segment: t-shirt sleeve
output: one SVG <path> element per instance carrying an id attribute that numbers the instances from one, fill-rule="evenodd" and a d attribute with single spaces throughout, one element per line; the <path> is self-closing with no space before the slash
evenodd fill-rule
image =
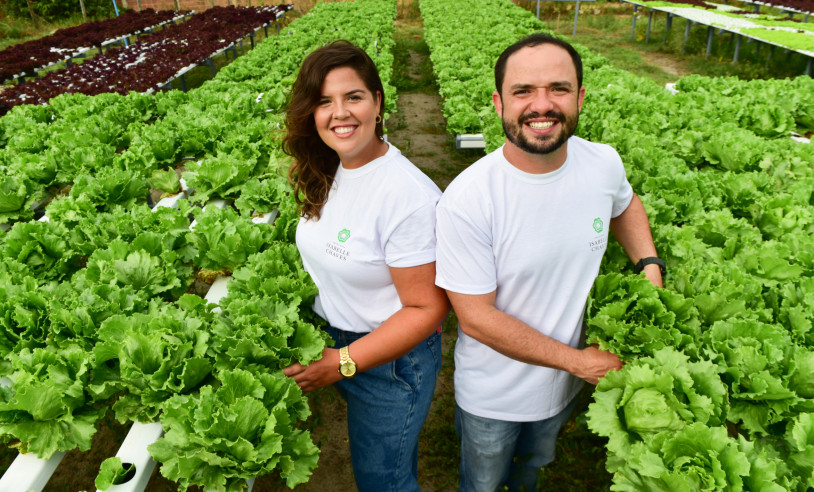
<path id="1" fill-rule="evenodd" d="M 435 202 L 428 202 L 402 220 L 394 229 L 384 242 L 385 261 L 388 266 L 398 268 L 403 268 L 432 263 L 436 258 L 436 250 L 435 227 L 436 220 L 435 209 Z"/>
<path id="2" fill-rule="evenodd" d="M 446 205 L 443 198 L 436 210 L 437 216 L 436 234 L 437 238 L 436 285 L 450 291 L 470 295 L 486 294 L 495 291 L 497 287 L 495 260 L 492 245 L 491 232 L 482 220 L 475 220 L 463 210 L 459 210 L 454 203 Z"/>
<path id="3" fill-rule="evenodd" d="M 618 163 L 614 170 L 616 173 L 617 178 L 616 182 L 617 184 L 613 199 L 613 203 L 611 217 L 615 218 L 622 214 L 631 203 L 634 193 L 632 187 L 626 177 L 624 166 L 619 155 L 618 155 L 615 150 L 613 151 L 615 159 Z"/>

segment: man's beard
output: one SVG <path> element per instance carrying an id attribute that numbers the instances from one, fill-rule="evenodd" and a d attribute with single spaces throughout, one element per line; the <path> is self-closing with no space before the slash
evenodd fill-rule
<path id="1" fill-rule="evenodd" d="M 504 132 L 511 143 L 527 153 L 534 154 L 548 154 L 553 152 L 560 148 L 575 132 L 578 122 L 579 114 L 575 114 L 572 118 L 566 117 L 563 113 L 551 110 L 543 115 L 539 113 L 529 113 L 524 115 L 519 118 L 517 123 L 510 122 L 505 119 L 502 120 Z M 561 129 L 558 136 L 548 135 L 536 136 L 531 140 L 528 139 L 522 129 L 526 121 L 542 117 L 556 119 L 561 125 Z"/>

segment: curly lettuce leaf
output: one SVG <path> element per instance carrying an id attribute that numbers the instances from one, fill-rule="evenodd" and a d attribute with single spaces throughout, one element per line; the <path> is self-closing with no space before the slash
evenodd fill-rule
<path id="1" fill-rule="evenodd" d="M 587 324 L 587 344 L 598 344 L 599 348 L 617 354 L 623 361 L 642 356 L 652 355 L 666 346 L 684 350 L 691 354 L 697 351 L 696 344 L 700 325 L 697 312 L 691 299 L 686 299 L 680 294 L 656 287 L 642 276 L 624 276 L 620 274 L 601 275 L 596 279 L 588 309 Z"/>
<path id="2" fill-rule="evenodd" d="M 297 385 L 279 372 L 254 374 L 240 369 L 218 373 L 219 387 L 205 386 L 196 394 L 174 396 L 164 404 L 161 419 L 166 434 L 147 448 L 152 456 L 163 464 L 160 470 L 163 476 L 178 483 L 182 491 L 194 485 L 210 490 L 236 491 L 245 489 L 245 479 L 277 471 L 289 488 L 305 482 L 316 465 L 319 450 L 310 440 L 309 434 L 294 427 L 296 423 L 309 415 L 307 403 Z"/>
<path id="3" fill-rule="evenodd" d="M 41 200 L 45 195 L 44 190 L 35 185 L 31 180 L 23 176 L 6 175 L 0 178 L 0 224 L 8 224 L 14 221 L 21 220 L 26 220 L 32 218 L 34 214 L 32 206 Z"/>
<path id="4" fill-rule="evenodd" d="M 195 313 L 165 305 L 154 305 L 149 313 L 112 316 L 104 322 L 98 332 L 98 342 L 93 351 L 98 364 L 105 374 L 94 387 L 94 391 L 103 394 L 110 391 L 110 384 L 126 391 L 113 406 L 117 420 L 122 422 L 134 420 L 149 422 L 156 420 L 160 405 L 171 396 L 192 391 L 208 377 L 212 369 L 212 360 L 206 356 L 210 341 L 208 326 L 212 318 L 211 312 L 198 310 L 202 317 L 197 317 Z M 112 372 L 106 370 L 115 362 L 115 368 Z"/>
<path id="5" fill-rule="evenodd" d="M 163 237 L 152 233 L 144 233 L 129 244 L 119 239 L 112 241 L 107 248 L 96 251 L 89 258 L 84 277 L 87 282 L 111 285 L 130 286 L 137 290 L 143 290 L 152 296 L 159 295 L 174 297 L 180 296 L 186 289 L 191 279 L 191 267 L 180 262 L 177 253 L 163 248 Z"/>
<path id="6" fill-rule="evenodd" d="M 782 421 L 788 416 L 793 415 L 792 410 L 802 399 L 789 388 L 786 361 L 792 354 L 793 345 L 789 333 L 782 327 L 750 320 L 732 319 L 715 323 L 703 336 L 704 347 L 703 351 L 719 368 L 719 372 L 729 391 L 730 407 L 728 419 L 734 423 L 741 423 L 742 427 L 754 435 L 772 435 L 771 425 Z"/>
<path id="7" fill-rule="evenodd" d="M 240 195 L 235 201 L 235 205 L 242 214 L 263 214 L 268 213 L 278 208 L 281 200 L 291 191 L 291 187 L 284 178 L 261 179 L 252 179 L 245 183 L 241 191 Z"/>
<path id="8" fill-rule="evenodd" d="M 197 254 L 193 260 L 198 267 L 216 271 L 232 272 L 243 266 L 250 256 L 264 250 L 271 241 L 273 232 L 272 226 L 262 223 L 256 225 L 230 208 L 220 209 L 213 207 L 209 207 L 196 213 L 196 224 L 194 229 L 188 233 L 188 241 L 197 248 Z"/>
<path id="9" fill-rule="evenodd" d="M 105 491 L 113 485 L 121 483 L 124 478 L 136 468 L 131 464 L 126 469 L 123 465 L 120 457 L 111 457 L 104 460 L 101 465 L 97 476 L 94 483 L 98 490 Z"/>
<path id="10" fill-rule="evenodd" d="M 749 476 L 750 468 L 749 457 L 738 447 L 738 442 L 728 436 L 725 427 L 710 427 L 700 422 L 695 422 L 675 432 L 665 432 L 646 442 L 635 443 L 627 460 L 618 460 L 611 490 L 622 492 L 640 492 L 646 490 L 694 492 L 695 491 L 736 492 L 744 490 L 744 479 Z"/>
<path id="11" fill-rule="evenodd" d="M 11 386 L 0 389 L 0 434 L 19 440 L 11 445 L 24 453 L 32 453 L 43 459 L 47 459 L 57 451 L 67 451 L 77 448 L 83 451 L 90 449 L 92 436 L 96 431 L 96 422 L 105 411 L 105 406 L 94 406 L 95 399 L 87 391 L 93 361 L 90 353 L 75 345 L 67 345 L 58 349 L 53 347 L 28 349 L 10 355 L 12 370 L 10 377 Z"/>
<path id="12" fill-rule="evenodd" d="M 248 142 L 248 137 L 242 136 L 236 136 L 230 141 L 221 145 L 216 155 L 201 160 L 188 163 L 182 175 L 188 185 L 195 190 L 193 198 L 196 202 L 205 203 L 212 198 L 221 198 L 226 199 L 235 198 L 241 191 L 245 184 L 257 171 L 260 154 L 257 144 Z"/>
<path id="13" fill-rule="evenodd" d="M 31 274 L 41 279 L 54 280 L 63 280 L 74 271 L 78 269 L 76 252 L 72 250 L 66 240 L 69 231 L 61 224 L 49 221 L 18 222 L 3 236 L 0 251 L 3 256 L 14 260 L 27 266 Z"/>
<path id="14" fill-rule="evenodd" d="M 633 444 L 649 441 L 657 435 L 666 432 L 671 434 L 694 422 L 699 422 L 712 426 L 723 425 L 726 415 L 726 389 L 718 376 L 715 365 L 707 361 L 691 361 L 686 355 L 671 348 L 666 348 L 656 352 L 653 357 L 642 358 L 628 363 L 619 371 L 612 371 L 599 381 L 594 396 L 595 402 L 590 405 L 587 415 L 589 428 L 597 434 L 609 438 L 608 450 L 619 459 L 629 458 Z"/>

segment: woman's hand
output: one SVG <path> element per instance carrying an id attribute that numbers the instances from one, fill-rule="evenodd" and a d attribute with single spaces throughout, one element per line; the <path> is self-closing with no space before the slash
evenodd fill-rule
<path id="1" fill-rule="evenodd" d="M 306 367 L 297 362 L 284 369 L 283 372 L 287 377 L 292 377 L 305 394 L 307 393 L 334 383 L 342 379 L 339 369 L 339 349 L 324 348 L 322 359 L 314 361 Z"/>

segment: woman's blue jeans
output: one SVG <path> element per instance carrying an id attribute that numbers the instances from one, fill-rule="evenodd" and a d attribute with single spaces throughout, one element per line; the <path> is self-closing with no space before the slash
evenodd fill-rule
<path id="1" fill-rule="evenodd" d="M 441 333 L 434 333 L 404 356 L 396 360 L 357 374 L 354 378 L 341 380 L 334 385 L 348 405 L 348 428 L 352 463 L 357 486 L 360 492 L 420 492 L 417 480 L 418 436 L 428 414 L 441 364 Z M 365 335 L 326 327 L 326 331 L 336 341 L 335 348 L 346 346 Z"/>
<path id="2" fill-rule="evenodd" d="M 537 490 L 537 478 L 542 467 L 554 460 L 555 442 L 560 429 L 567 421 L 578 399 L 574 398 L 565 409 L 556 415 L 545 420 L 529 422 L 513 422 L 497 420 L 476 416 L 466 412 L 456 405 L 455 428 L 461 439 L 460 492 L 495 492 L 499 490 L 507 490 L 513 492 L 532 492 Z"/>

